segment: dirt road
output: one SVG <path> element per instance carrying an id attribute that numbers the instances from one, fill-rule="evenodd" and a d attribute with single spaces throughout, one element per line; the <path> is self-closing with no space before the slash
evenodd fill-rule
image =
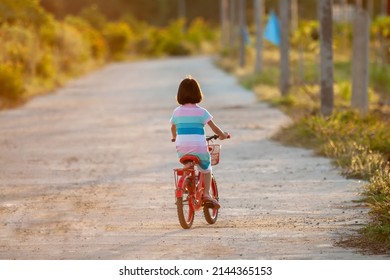
<path id="1" fill-rule="evenodd" d="M 386 257 L 363 255 L 353 250 L 335 246 L 335 242 L 358 229 L 367 217 L 367 210 L 351 202 L 360 190 L 361 183 L 342 178 L 327 159 L 315 157 L 307 150 L 284 147 L 267 139 L 281 126 L 289 122 L 288 118 L 278 111 L 256 101 L 253 94 L 238 86 L 234 79 L 214 67 L 209 57 L 198 57 L 115 64 L 70 83 L 64 88 L 50 95 L 37 98 L 21 108 L 0 113 L 0 259 L 335 259 L 380 259 Z M 223 142 L 221 163 L 214 168 L 219 188 L 222 207 L 216 225 L 208 225 L 199 211 L 196 216 L 192 230 L 182 230 L 178 222 L 174 201 L 173 168 L 178 166 L 174 145 L 170 142 L 169 119 L 173 109 L 178 83 L 188 74 L 194 76 L 201 84 L 205 97 L 203 105 L 212 113 L 217 124 L 233 135 L 232 139 Z"/>

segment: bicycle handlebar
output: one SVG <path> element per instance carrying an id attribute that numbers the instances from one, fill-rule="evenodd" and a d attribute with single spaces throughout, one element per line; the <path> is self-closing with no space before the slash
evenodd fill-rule
<path id="1" fill-rule="evenodd" d="M 211 136 L 207 136 L 206 139 L 206 141 L 214 140 L 219 138 L 219 136 L 215 134 L 216 135 Z M 172 138 L 171 141 L 174 142 L 177 140 L 174 138 Z M 229 135 L 227 135 L 227 139 L 228 139 L 232 136 Z"/>
<path id="2" fill-rule="evenodd" d="M 219 136 L 215 134 L 216 135 L 206 137 L 206 141 L 215 140 L 213 139 L 218 139 L 219 137 Z M 230 135 L 228 135 L 227 138 L 228 140 L 230 137 Z"/>

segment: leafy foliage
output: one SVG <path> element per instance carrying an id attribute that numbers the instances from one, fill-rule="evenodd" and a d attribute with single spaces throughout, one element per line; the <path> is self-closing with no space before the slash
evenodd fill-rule
<path id="1" fill-rule="evenodd" d="M 8 64 L 0 64 L 0 96 L 4 97 L 4 101 L 0 103 L 1 108 L 3 102 L 4 103 L 16 100 L 23 96 L 25 90 L 21 76 L 20 71 L 16 68 Z"/>
<path id="2" fill-rule="evenodd" d="M 116 23 L 108 23 L 103 29 L 102 33 L 107 43 L 111 53 L 112 57 L 116 59 L 121 59 L 126 53 L 129 50 L 133 35 L 132 31 L 126 23 L 122 22 Z"/>
<path id="3" fill-rule="evenodd" d="M 0 64 L 6 64 L 7 68 L 2 69 L 2 75 L 12 80 L 2 86 L 15 89 L 8 91 L 0 91 L 0 103 L 4 104 L 31 96 L 42 91 L 48 90 L 61 83 L 68 78 L 82 73 L 112 60 L 119 60 L 126 59 L 136 56 L 146 56 L 185 55 L 201 52 L 205 49 L 204 43 L 217 40 L 216 32 L 203 19 L 197 19 L 190 23 L 180 20 L 171 21 L 167 26 L 160 27 L 152 26 L 135 18 L 131 13 L 126 13 L 124 8 L 119 14 L 123 20 L 109 20 L 114 14 L 107 13 L 108 2 L 98 1 L 92 6 L 70 0 L 66 2 L 62 1 L 42 2 L 48 4 L 53 10 L 58 9 L 62 11 L 65 6 L 69 7 L 73 5 L 79 8 L 73 11 L 79 15 L 70 15 L 64 14 L 61 20 L 55 18 L 41 7 L 39 0 L 0 0 L 0 44 L 2 48 L 0 52 Z M 146 9 L 164 8 L 162 4 L 167 1 L 142 1 Z M 28 94 L 22 94 L 18 87 L 21 82 Z M 118 2 L 117 8 L 123 6 Z"/>

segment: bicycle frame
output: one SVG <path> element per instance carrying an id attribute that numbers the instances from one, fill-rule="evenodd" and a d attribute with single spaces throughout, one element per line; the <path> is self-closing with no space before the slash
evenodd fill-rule
<path id="1" fill-rule="evenodd" d="M 214 224 L 217 220 L 219 207 L 211 207 L 208 205 L 204 205 L 203 196 L 205 190 L 204 185 L 204 175 L 198 168 L 197 164 L 199 164 L 199 158 L 193 155 L 187 154 L 180 158 L 180 162 L 184 165 L 183 167 L 174 169 L 175 187 L 175 194 L 178 218 L 181 226 L 185 229 L 191 228 L 194 218 L 195 212 L 203 209 L 204 217 L 209 224 Z M 216 165 L 219 161 L 219 156 L 220 146 L 209 143 L 210 140 L 219 138 L 215 135 L 207 138 L 210 154 L 214 153 L 215 157 L 211 159 L 211 165 Z M 215 200 L 219 201 L 217 184 L 212 172 L 211 175 L 211 183 L 210 194 Z"/>
<path id="2" fill-rule="evenodd" d="M 203 174 L 197 170 L 194 163 L 190 162 L 186 166 L 182 168 L 174 169 L 176 190 L 175 193 L 176 198 L 183 197 L 184 191 L 184 184 L 189 184 L 188 191 L 189 189 L 188 198 L 188 203 L 192 210 L 197 211 L 202 208 L 202 199 L 204 191 L 204 181 Z"/>

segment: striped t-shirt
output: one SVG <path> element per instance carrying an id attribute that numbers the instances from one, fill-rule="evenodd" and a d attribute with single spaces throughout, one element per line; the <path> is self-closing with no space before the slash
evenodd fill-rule
<path id="1" fill-rule="evenodd" d="M 205 171 L 211 171 L 210 156 L 208 149 L 207 142 L 205 138 L 205 132 L 204 127 L 212 118 L 211 114 L 205 109 L 195 104 L 186 104 L 178 107 L 173 111 L 171 123 L 175 125 L 177 130 L 176 147 L 179 158 L 186 154 L 190 154 L 198 156 L 200 160 L 199 166 Z"/>

